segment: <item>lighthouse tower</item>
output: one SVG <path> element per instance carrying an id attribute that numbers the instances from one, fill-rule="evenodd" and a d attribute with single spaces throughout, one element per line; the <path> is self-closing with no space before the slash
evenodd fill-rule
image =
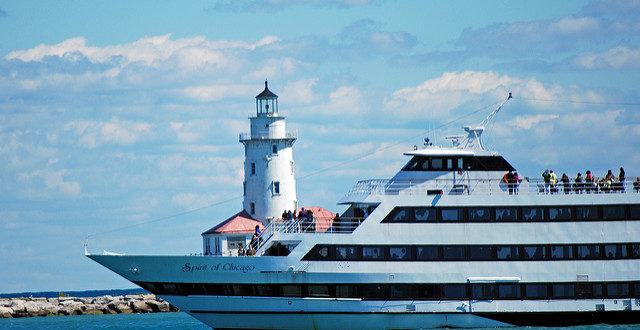
<path id="1" fill-rule="evenodd" d="M 270 91 L 265 80 L 265 89 L 256 96 L 256 115 L 250 118 L 250 133 L 241 133 L 239 139 L 245 148 L 244 176 L 244 210 L 254 218 L 266 224 L 271 220 L 279 218 L 285 209 L 295 211 L 297 207 L 296 188 L 294 173 L 294 164 L 292 147 L 296 139 L 296 134 L 285 131 L 285 118 L 278 113 L 278 96 Z"/>

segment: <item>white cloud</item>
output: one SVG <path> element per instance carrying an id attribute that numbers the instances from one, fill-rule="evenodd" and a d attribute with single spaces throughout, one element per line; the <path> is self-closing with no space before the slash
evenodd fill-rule
<path id="1" fill-rule="evenodd" d="M 278 41 L 278 37 L 266 36 L 254 44 L 241 41 L 209 41 L 202 36 L 172 40 L 170 34 L 160 36 L 148 37 L 129 43 L 102 47 L 88 46 L 85 37 L 75 37 L 54 45 L 48 45 L 42 44 L 30 49 L 10 52 L 4 59 L 18 59 L 26 62 L 33 61 L 41 61 L 49 55 L 72 60 L 83 56 L 95 63 L 104 63 L 124 59 L 124 64 L 138 62 L 150 66 L 169 59 L 173 57 L 181 67 L 194 69 L 206 64 L 228 65 L 232 60 L 221 51 L 227 49 L 239 49 L 252 50 Z"/>
<path id="2" fill-rule="evenodd" d="M 286 103 L 294 105 L 303 105 L 312 103 L 315 99 L 315 94 L 313 88 L 316 83 L 318 79 L 314 78 L 312 79 L 307 79 L 291 82 L 284 86 L 282 93 L 282 95 L 286 95 Z"/>
<path id="3" fill-rule="evenodd" d="M 54 171 L 46 169 L 48 170 L 36 170 L 29 173 L 23 173 L 19 175 L 19 180 L 26 183 L 31 184 L 34 186 L 38 186 L 37 182 L 42 182 L 47 189 L 47 191 L 43 191 L 39 189 L 32 188 L 30 192 L 28 192 L 29 197 L 51 197 L 50 192 L 58 193 L 69 196 L 78 196 L 81 192 L 81 186 L 79 182 L 73 181 L 66 181 L 65 177 L 68 171 L 65 169 Z"/>
<path id="4" fill-rule="evenodd" d="M 114 117 L 107 122 L 81 120 L 73 121 L 65 125 L 65 130 L 70 131 L 78 135 L 79 143 L 83 146 L 89 148 L 93 148 L 106 143 L 114 143 L 124 145 L 130 145 L 137 142 L 142 139 L 151 135 L 151 130 L 153 125 L 149 123 L 121 120 L 116 117 Z"/>
<path id="5" fill-rule="evenodd" d="M 556 119 L 560 116 L 556 114 L 543 115 L 545 114 L 539 114 L 541 115 L 519 116 L 514 118 L 510 123 L 513 126 L 519 128 L 528 130 L 533 126 L 541 122 Z"/>
<path id="6" fill-rule="evenodd" d="M 604 52 L 598 53 L 589 53 L 578 56 L 573 62 L 580 68 L 591 70 L 602 69 L 613 69 L 617 70 L 626 69 L 636 69 L 640 68 L 640 49 L 634 49 L 623 46 L 616 46 Z"/>
<path id="7" fill-rule="evenodd" d="M 530 105 L 549 110 L 548 103 L 543 104 L 534 100 L 549 100 L 600 101 L 604 99 L 593 91 L 585 90 L 573 85 L 565 86 L 540 82 L 535 78 L 518 78 L 491 72 L 466 71 L 461 73 L 453 72 L 448 72 L 439 77 L 427 80 L 418 86 L 404 88 L 395 92 L 383 102 L 386 110 L 402 118 L 414 118 L 427 115 L 437 119 L 447 118 L 452 110 L 466 104 L 476 110 L 480 101 L 485 102 L 487 98 L 494 100 L 504 98 L 508 92 L 512 92 L 514 96 L 526 99 Z"/>
<path id="8" fill-rule="evenodd" d="M 246 97 L 255 93 L 256 89 L 254 85 L 210 85 L 208 86 L 197 86 L 187 87 L 181 90 L 181 93 L 185 96 L 203 102 L 207 102 L 216 101 L 227 98 L 233 98 Z"/>
<path id="9" fill-rule="evenodd" d="M 334 114 L 354 114 L 362 112 L 366 109 L 366 104 L 364 101 L 363 94 L 357 86 L 342 86 L 329 94 L 329 103 L 327 106 L 326 112 Z"/>
<path id="10" fill-rule="evenodd" d="M 599 28 L 599 21 L 597 18 L 589 17 L 565 17 L 556 22 L 550 25 L 550 29 L 557 32 L 561 34 L 570 35 L 594 31 Z"/>

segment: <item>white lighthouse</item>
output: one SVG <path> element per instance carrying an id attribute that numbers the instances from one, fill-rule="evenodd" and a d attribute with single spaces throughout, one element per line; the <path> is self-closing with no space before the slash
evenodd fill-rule
<path id="1" fill-rule="evenodd" d="M 294 174 L 294 164 L 292 147 L 296 139 L 296 133 L 286 132 L 285 125 L 285 118 L 278 113 L 278 96 L 270 91 L 265 80 L 265 90 L 256 96 L 256 115 L 250 118 L 250 133 L 241 133 L 239 139 L 245 148 L 244 177 L 244 209 L 253 218 L 261 221 L 265 224 L 274 219 L 278 219 L 285 210 L 296 210 L 297 206 L 296 189 Z"/>

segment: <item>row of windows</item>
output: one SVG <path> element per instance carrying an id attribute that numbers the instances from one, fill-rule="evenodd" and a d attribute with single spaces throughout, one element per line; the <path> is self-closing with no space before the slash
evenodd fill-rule
<path id="1" fill-rule="evenodd" d="M 136 284 L 155 294 L 162 295 L 202 295 L 235 296 L 294 297 L 355 298 L 375 300 L 399 299 L 426 300 L 470 299 L 481 300 L 506 299 L 516 300 L 527 299 L 572 299 L 625 298 L 640 297 L 640 282 L 573 282 L 551 283 L 458 283 L 436 284 L 210 284 L 137 282 Z"/>
<path id="2" fill-rule="evenodd" d="M 478 157 L 472 156 L 453 156 L 445 157 L 439 156 L 435 157 L 431 156 L 414 156 L 405 166 L 402 170 L 407 171 L 436 171 L 453 170 L 476 171 L 509 171 L 514 169 L 503 157 L 497 156 L 482 156 Z"/>
<path id="3" fill-rule="evenodd" d="M 606 243 L 604 244 L 558 244 L 536 245 L 367 245 L 363 246 L 349 245 L 316 245 L 304 256 L 302 260 L 333 261 L 479 261 L 529 261 L 552 260 L 589 260 L 612 259 L 640 259 L 640 243 Z"/>
<path id="4" fill-rule="evenodd" d="M 563 221 L 586 221 L 609 220 L 640 220 L 640 203 L 631 205 L 590 205 L 568 206 L 528 206 L 516 207 L 510 206 L 488 207 L 396 207 L 381 221 L 385 223 L 441 222 L 514 222 Z"/>

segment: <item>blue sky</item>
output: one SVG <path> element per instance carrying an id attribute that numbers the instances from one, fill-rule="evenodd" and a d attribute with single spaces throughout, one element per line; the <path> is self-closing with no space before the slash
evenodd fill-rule
<path id="1" fill-rule="evenodd" d="M 85 236 L 163 218 L 230 199 L 234 200 L 181 216 L 92 237 L 89 249 L 134 253 L 188 253 L 201 251 L 200 233 L 241 209 L 243 147 L 238 142 L 238 133 L 249 131 L 247 116 L 255 110 L 254 99 L 268 78 L 271 90 L 279 95 L 280 112 L 287 116 L 288 129 L 298 131 L 299 138 L 294 147 L 300 203 L 341 211 L 334 203 L 359 179 L 391 177 L 406 161 L 402 153 L 427 136 L 443 144 L 437 137 L 459 132 L 461 125 L 479 123 L 510 90 L 514 95 L 484 136 L 489 147 L 503 153 L 524 176 L 538 176 L 546 167 L 572 176 L 589 169 L 600 175 L 624 165 L 628 176 L 640 175 L 640 91 L 640 2 L 634 1 L 488 1 L 248 0 L 244 1 L 106 1 L 0 1 L 0 263 L 0 292 L 121 288 L 133 286 L 81 255 Z M 461 116 L 465 119 L 441 128 L 443 124 Z"/>

